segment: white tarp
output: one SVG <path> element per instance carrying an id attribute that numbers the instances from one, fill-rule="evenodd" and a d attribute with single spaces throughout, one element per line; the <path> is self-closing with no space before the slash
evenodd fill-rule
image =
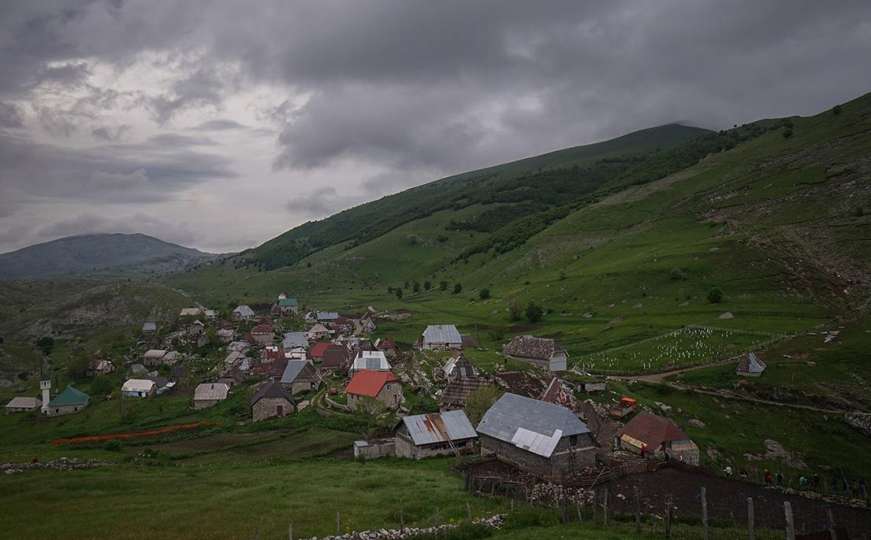
<path id="1" fill-rule="evenodd" d="M 519 427 L 512 438 L 512 443 L 519 448 L 526 450 L 547 458 L 551 456 L 557 445 L 562 437 L 562 431 L 558 429 L 550 436 L 545 435 Z"/>

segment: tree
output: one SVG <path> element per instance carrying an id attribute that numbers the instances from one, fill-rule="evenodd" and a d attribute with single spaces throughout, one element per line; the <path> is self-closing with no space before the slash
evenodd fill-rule
<path id="1" fill-rule="evenodd" d="M 460 283 L 456 283 L 454 286 L 453 290 L 453 294 L 458 294 L 462 292 L 462 286 Z"/>
<path id="2" fill-rule="evenodd" d="M 542 318 L 544 313 L 542 308 L 535 303 L 530 301 L 526 308 L 525 313 L 527 320 L 531 323 L 535 323 L 539 322 Z"/>
<path id="3" fill-rule="evenodd" d="M 484 288 L 479 291 L 479 297 L 481 300 L 485 300 L 490 298 L 491 294 L 490 295 L 490 291 L 488 288 Z"/>
<path id="4" fill-rule="evenodd" d="M 415 293 L 419 293 L 420 289 L 420 283 L 416 281 L 414 281 L 413 284 L 413 292 Z"/>
<path id="5" fill-rule="evenodd" d="M 432 283 L 428 280 L 426 280 L 423 285 L 424 289 L 427 291 L 431 290 L 432 286 Z"/>
<path id="6" fill-rule="evenodd" d="M 783 136 L 786 140 L 787 139 L 793 136 L 793 132 L 792 128 L 786 128 L 783 132 Z"/>
<path id="7" fill-rule="evenodd" d="M 838 115 L 841 114 L 842 110 L 841 106 L 840 105 L 836 105 L 833 109 L 833 113 L 834 115 Z"/>
<path id="8" fill-rule="evenodd" d="M 401 288 L 397 288 L 395 291 L 397 299 L 402 299 L 403 295 L 403 291 Z"/>
<path id="9" fill-rule="evenodd" d="M 509 303 L 509 318 L 512 322 L 521 320 L 523 314 L 523 310 L 519 302 L 515 299 L 511 299 Z"/>
<path id="10" fill-rule="evenodd" d="M 50 355 L 53 349 L 55 343 L 53 338 L 49 336 L 45 336 L 37 339 L 36 345 L 42 352 L 46 356 Z"/>
<path id="11" fill-rule="evenodd" d="M 439 289 L 442 291 L 446 291 L 448 287 L 448 282 L 446 281 L 440 281 L 439 285 Z"/>
<path id="12" fill-rule="evenodd" d="M 477 425 L 480 421 L 487 410 L 500 398 L 503 392 L 495 386 L 490 385 L 479 388 L 471 393 L 466 400 L 465 407 L 466 414 L 473 426 Z"/>
<path id="13" fill-rule="evenodd" d="M 707 298 L 710 303 L 714 304 L 718 304 L 722 302 L 723 298 L 723 293 L 721 289 L 715 287 L 708 292 Z"/>

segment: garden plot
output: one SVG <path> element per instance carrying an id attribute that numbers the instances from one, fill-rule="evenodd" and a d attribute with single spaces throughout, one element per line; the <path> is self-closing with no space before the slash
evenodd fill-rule
<path id="1" fill-rule="evenodd" d="M 696 326 L 687 326 L 660 336 L 655 337 L 581 357 L 577 366 L 581 369 L 593 372 L 619 374 L 657 372 L 711 363 L 751 350 L 780 337 L 776 335 L 767 333 Z"/>

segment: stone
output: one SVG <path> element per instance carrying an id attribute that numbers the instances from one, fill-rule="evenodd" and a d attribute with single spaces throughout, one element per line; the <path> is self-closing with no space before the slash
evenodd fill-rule
<path id="1" fill-rule="evenodd" d="M 727 320 L 734 319 L 734 315 L 730 312 L 723 312 L 725 313 L 721 314 L 718 318 L 722 320 Z"/>
<path id="2" fill-rule="evenodd" d="M 688 420 L 688 424 L 691 426 L 698 428 L 702 428 L 706 427 L 705 423 L 702 421 L 698 419 L 693 418 L 693 419 Z"/>

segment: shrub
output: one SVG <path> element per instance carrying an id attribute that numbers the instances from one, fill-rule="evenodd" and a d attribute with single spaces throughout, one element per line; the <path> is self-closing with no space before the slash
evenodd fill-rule
<path id="1" fill-rule="evenodd" d="M 395 292 L 397 299 L 402 299 L 403 295 L 403 291 L 401 288 L 397 288 L 395 291 Z"/>
<path id="2" fill-rule="evenodd" d="M 718 304 L 722 302 L 723 298 L 723 293 L 721 289 L 715 287 L 708 292 L 707 298 L 710 303 L 714 304 Z"/>
<path id="3" fill-rule="evenodd" d="M 453 294 L 458 294 L 462 292 L 462 286 L 460 283 L 456 283 L 454 286 L 453 290 Z"/>
<path id="4" fill-rule="evenodd" d="M 670 280 L 685 280 L 688 278 L 687 273 L 683 269 L 675 267 L 671 269 L 670 274 Z"/>
<path id="5" fill-rule="evenodd" d="M 418 293 L 420 290 L 420 283 L 416 281 L 413 282 L 413 286 L 412 288 L 414 293 Z"/>
<path id="6" fill-rule="evenodd" d="M 424 289 L 424 290 L 428 291 L 432 288 L 432 284 L 430 281 L 426 280 L 423 285 Z"/>
<path id="7" fill-rule="evenodd" d="M 439 290 L 444 291 L 446 291 L 448 287 L 448 282 L 446 281 L 440 281 L 439 286 Z"/>
<path id="8" fill-rule="evenodd" d="M 518 321 L 521 319 L 523 312 L 522 308 L 520 304 L 516 299 L 512 299 L 509 303 L 509 317 L 510 321 Z"/>
<path id="9" fill-rule="evenodd" d="M 45 336 L 37 339 L 36 345 L 46 356 L 50 355 L 54 347 L 54 339 L 49 336 Z"/>
<path id="10" fill-rule="evenodd" d="M 542 318 L 544 314 L 543 309 L 539 306 L 533 302 L 529 302 L 526 308 L 525 313 L 527 320 L 531 323 L 535 323 L 539 322 Z"/>
<path id="11" fill-rule="evenodd" d="M 792 128 L 788 128 L 783 131 L 783 136 L 786 140 L 787 139 L 793 136 L 793 132 Z"/>
<path id="12" fill-rule="evenodd" d="M 490 295 L 490 291 L 488 288 L 484 288 L 479 291 L 479 297 L 481 300 L 485 300 L 490 298 L 491 294 Z"/>

